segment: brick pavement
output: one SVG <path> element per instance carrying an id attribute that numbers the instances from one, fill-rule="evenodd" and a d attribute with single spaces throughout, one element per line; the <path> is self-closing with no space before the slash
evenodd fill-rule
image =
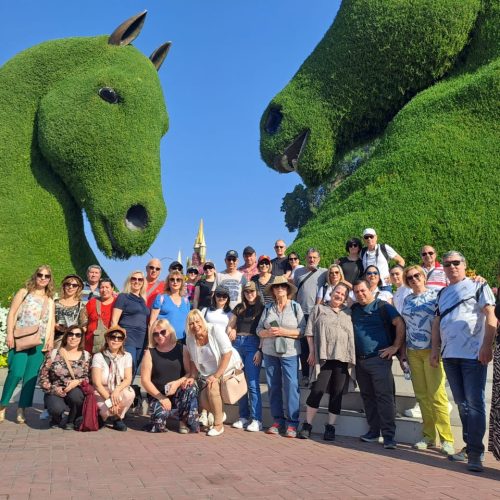
<path id="1" fill-rule="evenodd" d="M 14 424 L 14 408 L 9 408 L 6 421 L 0 425 L 0 499 L 116 499 L 281 498 L 412 498 L 475 499 L 500 497 L 500 466 L 489 453 L 486 459 L 486 471 L 482 474 L 468 473 L 463 464 L 453 464 L 434 451 L 418 452 L 404 446 L 395 451 L 384 450 L 380 444 L 364 444 L 353 438 L 341 437 L 334 443 L 325 443 L 320 440 L 301 441 L 234 430 L 227 426 L 223 437 L 209 438 L 203 435 L 181 435 L 175 432 L 158 435 L 140 431 L 147 419 L 140 417 L 129 419 L 129 432 L 121 433 L 108 429 L 90 433 L 47 429 L 48 424 L 39 420 L 37 411 L 29 410 L 27 425 Z"/>

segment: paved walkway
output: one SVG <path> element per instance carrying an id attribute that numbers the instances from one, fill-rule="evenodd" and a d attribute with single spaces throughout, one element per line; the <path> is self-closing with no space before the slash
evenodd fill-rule
<path id="1" fill-rule="evenodd" d="M 483 474 L 468 473 L 463 464 L 453 464 L 434 451 L 418 452 L 404 446 L 397 450 L 384 450 L 380 444 L 364 444 L 353 438 L 340 438 L 334 443 L 325 443 L 319 440 L 301 441 L 234 430 L 227 426 L 223 437 L 209 438 L 203 435 L 180 435 L 174 432 L 158 435 L 140 431 L 146 418 L 136 417 L 129 419 L 129 432 L 121 433 L 108 429 L 90 433 L 47 429 L 48 423 L 39 421 L 37 409 L 28 411 L 27 426 L 13 423 L 15 409 L 9 408 L 6 420 L 0 427 L 0 499 L 66 499 L 95 498 L 117 499 L 280 498 L 328 499 L 333 498 L 436 498 L 479 499 L 500 497 L 500 466 L 488 452 Z"/>

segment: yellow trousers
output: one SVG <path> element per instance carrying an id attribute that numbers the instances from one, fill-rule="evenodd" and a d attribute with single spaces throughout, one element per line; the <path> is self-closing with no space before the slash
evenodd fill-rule
<path id="1" fill-rule="evenodd" d="M 454 439 L 451 430 L 450 420 L 448 408 L 448 399 L 445 387 L 445 374 L 441 360 L 437 369 L 430 366 L 430 349 L 407 349 L 407 354 L 408 360 L 411 370 L 412 382 L 416 398 L 420 405 L 423 422 L 423 437 L 426 442 L 433 445 L 436 441 L 436 432 L 439 437 L 442 444 L 445 441 L 453 443 Z"/>

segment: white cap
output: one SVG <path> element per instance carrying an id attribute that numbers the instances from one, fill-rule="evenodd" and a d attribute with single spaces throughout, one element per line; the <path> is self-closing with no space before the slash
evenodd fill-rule
<path id="1" fill-rule="evenodd" d="M 367 235 L 377 235 L 375 229 L 371 228 L 366 228 L 363 232 L 363 237 Z"/>

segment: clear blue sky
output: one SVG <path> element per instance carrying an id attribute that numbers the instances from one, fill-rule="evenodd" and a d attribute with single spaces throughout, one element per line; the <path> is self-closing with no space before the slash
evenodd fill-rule
<path id="1" fill-rule="evenodd" d="M 283 196 L 301 180 L 296 174 L 281 175 L 269 169 L 259 157 L 259 120 L 269 101 L 287 83 L 319 41 L 335 17 L 340 1 L 256 0 L 245 2 L 238 0 L 160 0 L 147 2 L 120 0 L 74 2 L 55 0 L 44 2 L 19 0 L 15 2 L 1 2 L 0 13 L 3 21 L 0 33 L 0 65 L 22 50 L 46 40 L 74 36 L 109 34 L 124 20 L 145 8 L 149 12 L 141 34 L 134 44 L 148 56 L 163 42 L 171 39 L 173 46 L 159 73 L 170 117 L 170 130 L 162 140 L 161 151 L 163 192 L 168 211 L 166 223 L 149 251 L 157 257 L 176 257 L 180 248 L 184 260 L 191 253 L 200 218 L 204 218 L 208 255 L 221 270 L 226 249 L 235 248 L 240 253 L 247 244 L 254 246 L 258 254 L 273 254 L 273 242 L 280 237 L 291 243 L 295 235 L 287 231 L 280 208 Z M 109 261 L 97 249 L 88 224 L 86 233 L 103 266 L 120 288 L 126 275 L 133 269 L 143 269 L 149 256 L 134 257 L 127 261 Z"/>

